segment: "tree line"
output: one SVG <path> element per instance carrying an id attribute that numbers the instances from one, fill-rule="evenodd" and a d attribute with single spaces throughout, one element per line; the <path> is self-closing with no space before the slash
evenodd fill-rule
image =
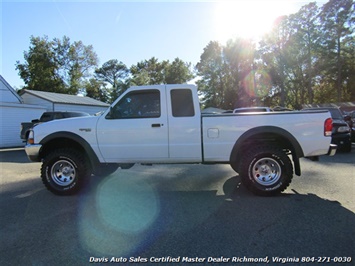
<path id="1" fill-rule="evenodd" d="M 16 68 L 25 85 L 22 89 L 36 90 L 69 94 L 75 95 L 81 93 L 104 102 L 112 102 L 130 86 L 135 85 L 172 84 L 184 83 L 190 80 L 194 77 L 191 63 L 186 63 L 177 57 L 172 63 L 167 60 L 160 62 L 154 57 L 148 60 L 141 61 L 129 68 L 123 63 L 115 58 L 104 63 L 101 67 L 97 67 L 98 63 L 98 57 L 91 45 L 87 46 L 80 41 L 71 43 L 69 37 L 65 36 L 61 39 L 55 38 L 49 41 L 47 36 L 41 37 L 37 37 L 31 36 L 29 51 L 24 52 L 25 63 L 16 62 Z"/>
<path id="2" fill-rule="evenodd" d="M 237 107 L 263 105 L 268 106 L 282 106 L 296 109 L 301 108 L 303 104 L 350 101 L 355 101 L 355 43 L 354 34 L 355 16 L 353 0 L 330 0 L 321 7 L 312 2 L 302 7 L 297 13 L 280 17 L 276 20 L 271 31 L 263 36 L 259 42 L 248 39 L 239 38 L 231 39 L 224 45 L 216 41 L 210 41 L 203 50 L 199 61 L 195 66 L 178 58 L 171 62 L 167 60 L 160 61 L 154 57 L 137 63 L 129 68 L 117 59 L 110 60 L 98 67 L 98 57 L 91 45 L 87 46 L 80 41 L 72 43 L 66 35 L 61 39 L 48 40 L 48 36 L 40 37 L 31 36 L 29 50 L 24 52 L 25 63 L 16 62 L 16 68 L 25 85 L 23 89 L 39 90 L 73 94 L 83 93 L 90 97 L 109 103 L 113 101 L 131 85 L 176 84 L 185 83 L 195 78 L 204 107 L 212 106 L 227 109 L 232 109 Z"/>

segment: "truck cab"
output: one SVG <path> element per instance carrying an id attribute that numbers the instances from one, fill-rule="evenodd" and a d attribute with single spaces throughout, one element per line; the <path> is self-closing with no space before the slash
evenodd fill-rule
<path id="1" fill-rule="evenodd" d="M 101 153 L 106 162 L 131 162 L 132 160 L 138 162 L 201 162 L 202 158 L 201 151 L 201 117 L 199 104 L 196 87 L 191 85 L 182 85 L 167 86 L 163 85 L 139 87 L 133 87 L 122 97 L 117 100 L 102 116 L 99 120 L 97 126 L 97 134 L 98 146 Z"/>

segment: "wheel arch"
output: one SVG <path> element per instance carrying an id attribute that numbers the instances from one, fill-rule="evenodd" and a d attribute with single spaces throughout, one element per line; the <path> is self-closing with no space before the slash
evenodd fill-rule
<path id="1" fill-rule="evenodd" d="M 236 142 L 232 150 L 230 157 L 230 161 L 234 170 L 240 169 L 239 168 L 240 159 L 246 149 L 250 148 L 252 144 L 253 145 L 271 144 L 290 151 L 292 155 L 293 163 L 294 161 L 295 174 L 299 176 L 301 173 L 299 158 L 303 157 L 304 155 L 303 151 L 299 143 L 295 137 L 291 133 L 284 129 L 278 127 L 272 126 L 261 126 L 249 130 L 242 134 Z"/>
<path id="2" fill-rule="evenodd" d="M 52 149 L 68 147 L 76 149 L 84 153 L 89 160 L 91 168 L 100 163 L 98 158 L 94 151 L 90 145 L 86 140 L 74 133 L 70 132 L 60 131 L 62 132 L 57 132 L 49 135 L 44 138 L 39 143 L 43 145 L 40 151 L 39 156 L 42 160 Z"/>

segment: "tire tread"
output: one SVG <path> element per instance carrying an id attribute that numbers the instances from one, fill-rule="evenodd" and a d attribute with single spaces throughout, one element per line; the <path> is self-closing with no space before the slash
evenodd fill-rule
<path id="1" fill-rule="evenodd" d="M 72 148 L 62 148 L 49 152 L 44 159 L 41 166 L 41 176 L 42 182 L 48 190 L 57 195 L 71 195 L 76 193 L 80 188 L 83 181 L 82 179 L 88 175 L 89 166 L 86 159 L 85 155 L 78 151 Z M 78 174 L 77 181 L 74 187 L 70 189 L 60 188 L 59 186 L 52 184 L 47 179 L 47 167 L 50 167 L 51 161 L 62 156 L 68 157 L 75 162 L 78 170 Z"/>
<path id="2" fill-rule="evenodd" d="M 242 160 L 240 174 L 242 178 L 242 182 L 248 190 L 257 195 L 264 196 L 274 196 L 284 191 L 290 184 L 292 180 L 293 176 L 293 167 L 292 163 L 290 159 L 284 151 L 280 148 L 276 146 L 268 145 L 264 145 L 262 146 L 255 146 L 250 149 L 245 155 Z M 254 158 L 263 154 L 269 154 L 267 153 L 276 155 L 283 162 L 281 163 L 282 173 L 280 179 L 282 183 L 280 186 L 273 190 L 268 190 L 268 188 L 256 183 L 253 178 L 249 176 L 249 165 L 253 160 Z"/>

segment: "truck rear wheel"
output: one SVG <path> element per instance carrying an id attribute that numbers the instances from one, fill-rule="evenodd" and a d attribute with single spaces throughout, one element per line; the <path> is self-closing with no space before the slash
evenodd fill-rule
<path id="1" fill-rule="evenodd" d="M 55 194 L 60 195 L 66 195 L 73 194 L 78 191 L 84 178 L 88 175 L 88 166 L 85 159 L 84 155 L 74 149 L 66 148 L 51 151 L 44 159 L 41 169 L 41 177 L 42 181 L 47 188 L 49 190 Z"/>
<path id="2" fill-rule="evenodd" d="M 246 153 L 242 160 L 240 170 L 240 174 L 243 182 L 247 188 L 255 194 L 263 196 L 272 196 L 280 193 L 286 189 L 291 182 L 293 175 L 293 167 L 289 158 L 283 150 L 277 147 L 271 146 L 258 146 L 260 147 L 255 147 Z"/>

